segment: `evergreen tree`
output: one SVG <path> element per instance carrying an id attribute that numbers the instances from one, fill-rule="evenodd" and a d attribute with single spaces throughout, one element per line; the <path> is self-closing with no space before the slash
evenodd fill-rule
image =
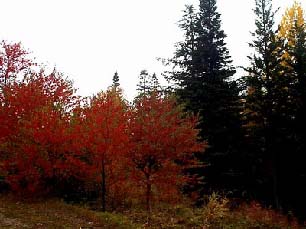
<path id="1" fill-rule="evenodd" d="M 249 74 L 245 78 L 247 89 L 244 115 L 246 120 L 245 127 L 248 145 L 248 150 L 250 161 L 253 167 L 249 175 L 253 184 L 251 188 L 255 198 L 264 200 L 267 205 L 273 204 L 277 208 L 297 213 L 301 212 L 306 203 L 304 195 L 306 189 L 305 182 L 306 171 L 302 162 L 306 159 L 305 155 L 306 125 L 305 119 L 306 111 L 305 107 L 306 97 L 306 69 L 305 65 L 306 55 L 305 23 L 303 17 L 303 11 L 300 5 L 296 3 L 287 10 L 281 21 L 278 31 L 274 31 L 274 18 L 275 12 L 272 11 L 272 0 L 255 0 L 256 29 L 253 35 L 254 39 L 249 46 L 254 49 L 254 55 L 249 57 L 251 64 L 246 70 Z"/>
<path id="2" fill-rule="evenodd" d="M 306 188 L 305 182 L 306 170 L 303 162 L 306 160 L 305 151 L 306 153 L 306 123 L 305 119 L 306 113 L 306 39 L 306 26 L 304 18 L 304 13 L 300 4 L 295 2 L 292 7 L 288 8 L 282 19 L 278 36 L 283 42 L 284 51 L 283 49 L 283 65 L 287 67 L 287 73 L 291 80 L 288 86 L 288 90 L 290 94 L 290 106 L 287 107 L 291 109 L 289 127 L 286 132 L 291 144 L 287 142 L 288 150 L 286 155 L 281 162 L 282 164 L 283 177 L 282 182 L 282 195 L 284 204 L 286 209 L 290 210 L 294 209 L 295 214 L 299 216 L 303 216 L 306 199 L 304 195 Z M 287 155 L 289 151 L 291 155 Z"/>
<path id="3" fill-rule="evenodd" d="M 137 85 L 137 90 L 139 94 L 144 94 L 148 93 L 149 89 L 149 85 L 148 87 L 149 81 L 149 75 L 147 70 L 143 70 L 140 72 L 139 79 L 139 83 Z"/>
<path id="4" fill-rule="evenodd" d="M 180 28 L 185 32 L 185 38 L 183 42 L 178 43 L 175 55 L 170 61 L 174 66 L 174 70 L 169 77 L 176 82 L 176 93 L 188 111 L 200 114 L 201 120 L 199 125 L 202 139 L 207 140 L 209 146 L 204 155 L 198 158 L 206 164 L 205 169 L 197 170 L 196 173 L 205 177 L 206 186 L 203 190 L 207 191 L 240 189 L 241 186 L 236 178 L 241 173 L 241 166 L 238 161 L 240 151 L 238 145 L 241 141 L 240 122 L 239 89 L 236 82 L 230 81 L 235 72 L 230 55 L 224 40 L 226 36 L 224 32 L 221 28 L 221 20 L 220 15 L 217 11 L 216 0 L 200 0 L 199 12 L 195 14 L 193 6 L 187 6 L 183 18 L 180 22 Z"/>
<path id="5" fill-rule="evenodd" d="M 151 86 L 150 90 L 153 91 L 160 92 L 161 88 L 159 81 L 157 77 L 156 73 L 153 73 L 151 77 L 150 88 Z"/>
<path id="6" fill-rule="evenodd" d="M 149 74 L 147 70 L 142 70 L 140 73 L 139 78 L 139 82 L 137 85 L 137 90 L 139 94 L 139 96 L 151 94 L 153 92 L 161 92 L 161 87 L 157 77 L 156 73 L 154 73 L 151 75 Z"/>
<path id="7" fill-rule="evenodd" d="M 276 38 L 276 34 L 274 30 L 274 17 L 275 13 L 272 9 L 272 0 L 255 0 L 255 7 L 254 12 L 256 16 L 255 24 L 257 29 L 252 33 L 254 40 L 248 45 L 255 50 L 253 55 L 249 57 L 251 66 L 245 69 L 249 74 L 246 78 L 247 93 L 246 100 L 245 113 L 247 122 L 246 125 L 248 139 L 251 143 L 249 146 L 249 155 L 253 162 L 253 181 L 259 181 L 253 187 L 254 194 L 258 198 L 263 198 L 269 203 L 271 199 L 275 207 L 280 208 L 280 161 L 284 153 L 284 143 L 288 140 L 285 133 L 288 128 L 288 120 L 289 114 L 288 107 L 289 105 L 288 100 L 289 96 L 287 88 L 290 79 L 286 73 L 286 69 L 282 62 L 282 45 Z"/>
<path id="8" fill-rule="evenodd" d="M 112 86 L 115 88 L 116 88 L 120 87 L 119 76 L 118 72 L 116 71 L 114 75 L 112 80 L 113 82 Z"/>

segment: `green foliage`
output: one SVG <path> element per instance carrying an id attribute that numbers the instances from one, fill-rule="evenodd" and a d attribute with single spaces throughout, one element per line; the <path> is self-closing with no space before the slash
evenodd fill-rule
<path id="1" fill-rule="evenodd" d="M 187 6 L 182 19 L 179 24 L 184 33 L 184 40 L 178 43 L 175 55 L 169 62 L 174 66 L 174 70 L 168 73 L 168 78 L 175 82 L 175 90 L 180 102 L 186 106 L 186 110 L 200 115 L 200 121 L 199 125 L 201 138 L 207 141 L 209 146 L 203 155 L 199 155 L 199 159 L 206 164 L 205 168 L 197 169 L 193 172 L 199 175 L 199 177 L 205 177 L 206 188 L 199 185 L 206 192 L 211 192 L 214 190 L 227 190 L 238 189 L 241 187 L 237 182 L 237 178 L 241 173 L 238 162 L 238 158 L 241 158 L 241 144 L 242 138 L 240 114 L 241 110 L 241 106 L 239 98 L 239 88 L 236 82 L 232 81 L 231 79 L 235 72 L 230 55 L 224 40 L 226 36 L 224 32 L 221 28 L 221 19 L 220 15 L 217 11 L 216 0 L 205 1 L 201 0 L 198 12 L 195 12 L 193 6 Z"/>
<path id="2" fill-rule="evenodd" d="M 282 80 L 280 66 L 281 57 L 279 49 L 280 45 L 277 41 L 274 31 L 274 13 L 272 10 L 272 0 L 255 0 L 255 7 L 254 11 L 256 18 L 255 22 L 256 30 L 252 34 L 254 39 L 249 45 L 256 53 L 249 57 L 251 66 L 245 69 L 248 73 L 245 79 L 247 91 L 244 116 L 246 121 L 245 126 L 250 149 L 249 153 L 250 163 L 255 164 L 255 171 L 252 171 L 252 176 L 257 178 L 258 185 L 255 189 L 257 193 L 265 192 L 268 185 L 273 183 L 273 196 L 268 197 L 271 201 L 274 197 L 274 205 L 279 207 L 278 190 L 277 185 L 276 172 L 277 166 L 273 163 L 277 160 L 276 149 L 274 148 L 277 135 L 277 118 L 279 118 L 281 104 L 279 100 L 281 94 L 279 89 L 282 88 Z M 271 173 L 267 178 L 266 174 L 261 174 L 262 170 L 269 169 L 266 166 L 271 168 Z"/>

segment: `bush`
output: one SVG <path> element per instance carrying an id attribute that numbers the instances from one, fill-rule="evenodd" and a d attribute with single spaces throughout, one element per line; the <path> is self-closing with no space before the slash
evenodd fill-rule
<path id="1" fill-rule="evenodd" d="M 256 202 L 252 202 L 251 204 L 242 204 L 238 209 L 234 210 L 230 210 L 230 204 L 228 199 L 217 194 L 213 193 L 208 199 L 207 203 L 204 207 L 202 211 L 203 223 L 203 228 L 220 228 L 224 229 L 229 228 L 241 229 L 248 228 L 280 228 L 299 228 L 299 226 L 296 219 L 292 217 L 289 221 L 287 216 L 275 211 L 276 210 L 263 208 L 260 204 Z"/>
<path id="2" fill-rule="evenodd" d="M 227 198 L 223 197 L 216 193 L 213 193 L 209 198 L 207 203 L 204 207 L 203 212 L 203 222 L 205 227 L 212 227 L 210 226 L 216 227 L 216 225 L 220 225 L 222 223 L 223 219 L 229 216 L 229 210 L 228 205 L 229 201 Z"/>
<path id="3" fill-rule="evenodd" d="M 289 221 L 288 217 L 272 209 L 267 209 L 262 207 L 259 203 L 255 202 L 253 202 L 247 205 L 245 204 L 238 209 L 237 214 L 239 215 L 251 224 L 266 228 L 299 228 L 299 226 L 297 221 L 293 216 Z"/>

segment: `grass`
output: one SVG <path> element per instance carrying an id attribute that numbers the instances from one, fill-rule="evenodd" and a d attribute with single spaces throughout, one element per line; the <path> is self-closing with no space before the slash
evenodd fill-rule
<path id="1" fill-rule="evenodd" d="M 80 206 L 68 204 L 58 199 L 38 200 L 33 201 L 25 200 L 21 201 L 10 195 L 0 195 L 0 228 L 42 228 L 46 229 L 67 228 L 87 229 L 92 228 L 133 228 L 149 228 L 146 223 L 147 217 L 146 213 L 140 205 L 124 210 L 120 213 L 99 212 L 90 210 L 84 206 Z M 213 195 L 209 198 L 209 202 L 202 208 L 192 208 L 185 204 L 180 205 L 156 204 L 153 209 L 150 228 L 201 228 L 228 229 L 232 228 L 236 229 L 261 228 L 279 229 L 288 228 L 305 228 L 293 220 L 289 221 L 287 217 L 270 209 L 264 209 L 258 204 L 245 204 L 233 211 L 228 208 L 228 199 Z"/>
<path id="2" fill-rule="evenodd" d="M 151 222 L 151 228 L 182 228 L 206 229 L 210 228 L 217 229 L 262 229 L 260 228 L 269 229 L 293 229 L 306 228 L 305 225 L 299 225 L 294 217 L 289 220 L 287 216 L 270 209 L 263 208 L 262 206 L 257 203 L 243 204 L 239 207 L 235 209 L 230 209 L 230 204 L 229 200 L 223 197 L 214 194 L 209 197 L 209 201 L 201 208 L 189 207 L 187 203 L 178 205 L 159 204 L 153 207 Z M 129 211 L 124 212 L 124 215 L 128 216 L 133 222 L 143 225 L 145 225 L 146 215 L 142 208 L 134 208 Z"/>
<path id="3" fill-rule="evenodd" d="M 59 200 L 55 199 L 35 201 L 20 201 L 11 196 L 0 196 L 0 228 L 42 228 L 46 229 L 67 228 L 125 228 L 141 228 L 137 225 L 132 223 L 129 219 L 124 216 L 119 214 L 103 213 L 97 212 L 84 208 L 67 204 Z"/>

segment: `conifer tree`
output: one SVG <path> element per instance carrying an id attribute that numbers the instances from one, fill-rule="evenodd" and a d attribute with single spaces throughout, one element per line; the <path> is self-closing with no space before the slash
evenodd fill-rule
<path id="1" fill-rule="evenodd" d="M 157 77 L 156 73 L 153 73 L 151 77 L 151 79 L 150 86 L 152 91 L 154 91 L 159 92 L 161 88 L 159 81 Z"/>
<path id="2" fill-rule="evenodd" d="M 117 71 L 116 71 L 114 75 L 112 80 L 113 82 L 112 86 L 115 88 L 118 88 L 120 85 L 119 79 L 119 75 Z"/>
<path id="3" fill-rule="evenodd" d="M 305 120 L 306 112 L 306 36 L 306 26 L 304 18 L 304 13 L 300 3 L 294 2 L 293 7 L 288 8 L 283 16 L 281 23 L 279 27 L 278 37 L 283 43 L 283 58 L 282 65 L 287 67 L 286 72 L 290 81 L 287 87 L 290 95 L 287 109 L 290 109 L 290 113 L 288 117 L 288 127 L 285 134 L 289 137 L 286 143 L 287 147 L 287 152 L 281 161 L 282 174 L 282 195 L 284 200 L 285 208 L 288 210 L 295 209 L 295 214 L 299 216 L 303 216 L 303 209 L 306 203 L 306 199 L 304 196 L 306 189 L 305 180 L 306 172 L 305 167 L 303 162 L 306 158 L 305 151 L 306 153 L 306 124 Z M 291 155 L 287 155 L 289 151 Z"/>
<path id="4" fill-rule="evenodd" d="M 143 70 L 140 72 L 139 79 L 139 83 L 137 85 L 137 90 L 139 93 L 140 94 L 146 94 L 148 92 L 149 88 L 148 86 L 149 82 L 149 75 L 147 70 Z"/>
<path id="5" fill-rule="evenodd" d="M 252 34 L 254 39 L 249 45 L 254 50 L 254 54 L 249 57 L 252 66 L 245 69 L 248 73 L 246 80 L 247 91 L 245 116 L 247 121 L 246 125 L 248 140 L 253 143 L 249 147 L 249 155 L 253 160 L 252 164 L 254 165 L 255 171 L 253 175 L 255 180 L 259 181 L 254 188 L 254 192 L 259 196 L 263 195 L 267 201 L 272 200 L 275 207 L 280 208 L 279 162 L 282 152 L 281 144 L 284 140 L 283 129 L 286 129 L 285 120 L 288 115 L 286 108 L 288 104 L 288 90 L 285 89 L 288 84 L 288 78 L 286 75 L 286 70 L 282 64 L 282 55 L 281 44 L 276 38 L 276 34 L 274 30 L 274 17 L 275 13 L 272 9 L 272 0 L 255 0 L 255 7 L 254 12 L 256 16 L 255 24 L 257 29 Z"/>
<path id="6" fill-rule="evenodd" d="M 221 28 L 221 18 L 218 12 L 215 0 L 200 0 L 199 12 L 195 12 L 193 6 L 187 6 L 183 18 L 180 22 L 180 28 L 184 31 L 185 37 L 184 41 L 178 43 L 175 55 L 170 61 L 175 67 L 169 77 L 176 82 L 176 93 L 188 111 L 200 114 L 201 120 L 199 125 L 202 139 L 207 140 L 209 147 L 206 151 L 204 156 L 200 156 L 200 160 L 208 165 L 204 168 L 195 172 L 205 177 L 206 186 L 205 191 L 224 190 L 231 190 L 236 188 L 234 177 L 238 174 L 240 169 L 236 159 L 240 151 L 237 145 L 241 141 L 239 108 L 239 89 L 236 83 L 230 80 L 235 72 L 230 55 L 225 42 L 226 35 Z"/>
<path id="7" fill-rule="evenodd" d="M 156 73 L 154 73 L 151 75 L 149 74 L 147 70 L 142 70 L 140 73 L 139 78 L 139 82 L 137 85 L 137 90 L 139 94 L 139 96 L 152 94 L 150 93 L 154 92 L 159 92 L 161 91 L 161 87 L 157 77 Z"/>

